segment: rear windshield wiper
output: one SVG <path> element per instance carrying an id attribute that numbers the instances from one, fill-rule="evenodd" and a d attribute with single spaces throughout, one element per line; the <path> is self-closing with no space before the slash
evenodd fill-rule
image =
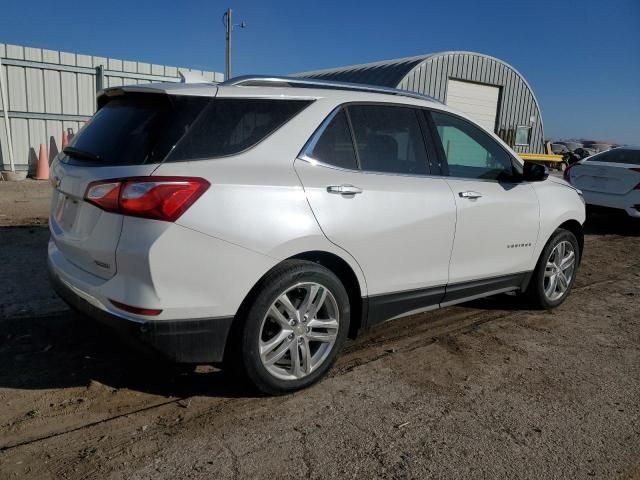
<path id="1" fill-rule="evenodd" d="M 94 153 L 72 147 L 68 146 L 63 149 L 63 153 L 64 153 L 75 158 L 88 160 L 93 161 L 102 161 L 102 157 Z"/>

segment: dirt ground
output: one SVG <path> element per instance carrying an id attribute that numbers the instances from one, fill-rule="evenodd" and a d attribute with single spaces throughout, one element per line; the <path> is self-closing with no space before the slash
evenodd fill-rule
<path id="1" fill-rule="evenodd" d="M 48 288 L 44 271 L 47 237 L 46 214 L 36 197 L 0 219 L 0 337 L 0 478 L 133 478 L 266 478 L 640 478 L 640 225 L 616 218 L 589 220 L 585 255 L 572 296 L 554 312 L 528 311 L 512 297 L 501 296 L 388 323 L 349 343 L 328 378 L 312 388 L 278 399 L 256 397 L 224 373 L 208 366 L 189 373 L 125 349 L 115 337 L 65 309 Z M 8 190 L 0 182 L 0 214 L 10 204 Z M 47 198 L 41 184 L 24 188 L 38 189 Z"/>
<path id="2" fill-rule="evenodd" d="M 0 181 L 0 226 L 15 225 L 46 225 L 50 202 L 51 194 L 51 184 L 47 181 L 41 181 L 28 179 L 23 181 L 15 182 Z"/>

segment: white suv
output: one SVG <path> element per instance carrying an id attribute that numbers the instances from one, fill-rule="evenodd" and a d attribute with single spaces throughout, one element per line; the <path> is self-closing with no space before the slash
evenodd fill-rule
<path id="1" fill-rule="evenodd" d="M 384 321 L 503 292 L 524 292 L 540 306 L 551 309 L 564 301 L 574 282 L 583 246 L 584 203 L 579 191 L 560 179 L 548 178 L 544 166 L 522 162 L 497 136 L 434 100 L 399 90 L 289 78 L 241 77 L 222 84 L 152 84 L 106 89 L 99 98 L 99 110 L 52 165 L 54 192 L 50 220 L 49 267 L 55 289 L 72 307 L 121 329 L 179 363 L 220 363 L 240 368 L 262 392 L 277 394 L 308 386 L 324 375 L 333 363 L 347 336 Z"/>

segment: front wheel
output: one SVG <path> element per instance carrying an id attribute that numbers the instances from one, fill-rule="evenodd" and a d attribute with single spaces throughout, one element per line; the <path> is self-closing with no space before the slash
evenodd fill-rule
<path id="1" fill-rule="evenodd" d="M 349 298 L 343 285 L 331 271 L 320 265 L 305 261 L 287 261 L 270 273 L 262 282 L 245 318 L 240 341 L 240 353 L 244 371 L 251 382 L 261 391 L 268 394 L 281 394 L 307 387 L 321 378 L 331 368 L 345 340 L 349 328 L 350 314 Z"/>
<path id="2" fill-rule="evenodd" d="M 529 286 L 527 293 L 533 302 L 538 306 L 545 309 L 555 308 L 565 301 L 574 284 L 581 254 L 578 242 L 574 234 L 566 229 L 558 229 L 554 233 L 542 252 Z"/>

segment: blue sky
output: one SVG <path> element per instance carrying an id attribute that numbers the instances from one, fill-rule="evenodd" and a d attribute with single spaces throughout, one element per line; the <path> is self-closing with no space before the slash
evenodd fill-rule
<path id="1" fill-rule="evenodd" d="M 193 0 L 173 1 L 165 0 L 55 1 L 49 0 L 3 0 L 0 10 L 0 42 L 48 48 L 104 56 L 220 71 L 224 71 L 224 30 L 220 17 L 227 6 L 233 7 L 235 20 L 245 20 L 249 27 L 235 32 L 233 73 L 285 73 L 449 50 L 471 50 L 495 56 L 515 66 L 529 81 L 541 104 L 547 137 L 584 137 L 640 144 L 640 0 L 593 0 L 427 1 L 323 1 Z"/>

